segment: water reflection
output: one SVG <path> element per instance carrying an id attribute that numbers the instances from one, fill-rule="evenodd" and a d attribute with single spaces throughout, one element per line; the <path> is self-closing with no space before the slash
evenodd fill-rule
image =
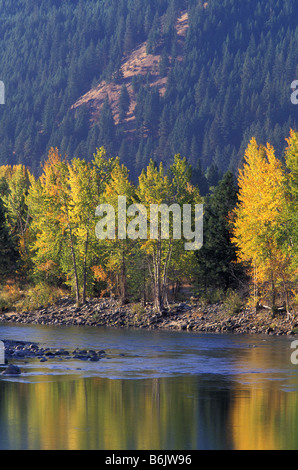
<path id="1" fill-rule="evenodd" d="M 68 362 L 48 362 L 44 365 L 32 362 L 24 365 L 24 374 L 16 379 L 0 377 L 0 449 L 125 450 L 262 449 L 298 449 L 298 368 L 290 363 L 290 339 L 272 338 L 268 339 L 219 335 L 176 334 L 140 332 L 123 332 L 100 330 L 83 330 L 83 334 L 71 329 L 55 330 L 52 335 L 50 330 L 26 329 L 26 337 L 34 337 L 55 347 L 100 346 L 109 351 L 109 358 L 96 363 L 79 364 Z M 2 329 L 4 336 L 18 337 L 19 330 Z"/>
<path id="2" fill-rule="evenodd" d="M 296 391 L 288 392 L 281 391 L 279 386 L 278 381 L 269 381 L 261 387 L 250 387 L 245 389 L 237 384 L 233 390 L 233 401 L 230 412 L 228 426 L 231 430 L 233 445 L 234 449 L 261 450 L 298 449 L 298 395 Z"/>
<path id="3" fill-rule="evenodd" d="M 159 378 L 147 380 L 109 380 L 104 378 L 64 379 L 34 383 L 2 382 L 0 389 L 0 411 L 1 415 L 0 434 L 0 449 L 104 449 L 108 450 L 139 449 L 269 449 L 298 448 L 298 440 L 297 392 L 281 392 L 278 387 L 268 383 L 268 388 L 261 388 L 208 377 L 187 376 L 189 377 Z"/>
<path id="4" fill-rule="evenodd" d="M 7 423 L 6 429 L 1 425 L 1 448 L 58 449 L 129 449 L 196 448 L 198 436 L 197 420 L 194 415 L 198 415 L 198 404 L 193 395 L 194 390 L 192 377 L 187 381 L 160 379 L 133 381 L 89 378 L 85 379 L 24 384 L 13 382 L 5 382 L 1 384 L 2 389 L 0 406 L 1 410 L 1 423 Z"/>

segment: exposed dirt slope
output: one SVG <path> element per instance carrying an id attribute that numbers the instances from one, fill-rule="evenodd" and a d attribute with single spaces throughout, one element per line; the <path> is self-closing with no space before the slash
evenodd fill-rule
<path id="1" fill-rule="evenodd" d="M 106 98 L 108 96 L 116 124 L 119 124 L 119 97 L 123 83 L 125 83 L 130 97 L 130 108 L 125 120 L 126 131 L 130 131 L 134 130 L 134 112 L 136 104 L 136 97 L 132 85 L 132 79 L 134 76 L 150 74 L 150 86 L 157 87 L 161 96 L 165 93 L 167 77 L 160 77 L 159 72 L 159 67 L 160 55 L 148 54 L 146 52 L 147 43 L 145 42 L 138 47 L 127 57 L 123 61 L 121 68 L 121 75 L 123 78 L 116 83 L 103 81 L 97 86 L 89 91 L 77 100 L 71 109 L 75 109 L 84 104 L 87 104 L 90 110 L 91 122 L 97 121 Z M 182 48 L 188 27 L 188 15 L 185 11 L 178 19 L 176 28 L 178 37 L 178 43 Z"/>

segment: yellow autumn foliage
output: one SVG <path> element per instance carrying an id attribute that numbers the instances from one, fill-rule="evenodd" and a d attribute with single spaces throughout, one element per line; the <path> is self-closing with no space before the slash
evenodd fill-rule
<path id="1" fill-rule="evenodd" d="M 245 160 L 243 168 L 239 172 L 238 182 L 239 188 L 239 202 L 235 210 L 235 218 L 233 230 L 233 240 L 238 250 L 238 259 L 248 265 L 255 286 L 254 295 L 256 302 L 260 298 L 270 296 L 273 308 L 276 302 L 278 290 L 282 290 L 287 298 L 292 276 L 291 259 L 288 253 L 281 248 L 277 234 L 281 223 L 285 197 L 285 187 L 286 175 L 282 163 L 275 155 L 274 149 L 269 143 L 265 146 L 258 145 L 255 138 L 252 138 L 245 153 Z"/>

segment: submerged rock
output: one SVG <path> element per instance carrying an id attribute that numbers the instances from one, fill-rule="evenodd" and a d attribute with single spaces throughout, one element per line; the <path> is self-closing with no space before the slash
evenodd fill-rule
<path id="1" fill-rule="evenodd" d="M 21 370 L 18 366 L 11 364 L 2 372 L 2 375 L 19 375 L 21 374 Z"/>

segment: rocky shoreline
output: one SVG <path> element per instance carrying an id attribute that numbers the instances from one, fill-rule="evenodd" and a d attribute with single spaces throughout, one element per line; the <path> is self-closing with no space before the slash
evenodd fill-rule
<path id="1" fill-rule="evenodd" d="M 51 359 L 68 360 L 75 359 L 85 361 L 97 362 L 101 359 L 106 356 L 106 351 L 102 350 L 82 350 L 77 348 L 73 351 L 69 351 L 63 348 L 43 348 L 36 343 L 21 341 L 5 340 L 3 341 L 5 348 L 5 360 L 4 369 L 1 373 L 1 375 L 20 375 L 22 371 L 21 371 L 20 367 L 13 363 L 16 361 L 25 361 L 29 359 L 36 359 L 40 362 L 46 362 Z"/>
<path id="2" fill-rule="evenodd" d="M 269 310 L 261 310 L 257 312 L 253 308 L 244 307 L 237 313 L 229 313 L 225 308 L 224 304 L 220 303 L 209 305 L 202 304 L 194 300 L 177 304 L 171 304 L 169 310 L 162 315 L 157 315 L 153 310 L 152 304 L 148 304 L 144 307 L 140 304 L 134 304 L 120 305 L 116 299 L 91 299 L 78 308 L 72 298 L 66 297 L 47 307 L 42 307 L 35 311 L 23 312 L 8 312 L 0 314 L 0 322 L 9 322 L 25 324 L 48 325 L 69 325 L 103 327 L 179 330 L 195 331 L 199 332 L 263 334 L 278 335 L 293 335 L 298 334 L 298 314 L 290 317 L 283 313 L 279 313 L 274 318 Z"/>
<path id="3" fill-rule="evenodd" d="M 268 335 L 298 335 L 298 316 L 294 315 L 290 318 L 285 314 L 279 314 L 273 318 L 271 313 L 267 310 L 256 311 L 247 307 L 235 314 L 229 313 L 225 308 L 224 304 L 203 305 L 195 301 L 172 304 L 167 312 L 162 315 L 156 315 L 151 304 L 147 304 L 145 308 L 139 304 L 129 304 L 122 306 L 114 299 L 91 299 L 78 309 L 71 298 L 63 298 L 51 306 L 43 307 L 31 312 L 8 312 L 0 314 L 0 323 L 8 323 L 42 325 L 57 325 L 123 328 L 140 328 L 152 330 L 181 330 L 205 333 L 263 334 Z M 4 340 L 6 364 L 9 366 L 0 374 L 9 375 L 19 375 L 22 371 L 13 362 L 34 358 L 42 362 L 57 358 L 60 360 L 75 359 L 86 361 L 98 361 L 106 355 L 105 350 L 80 350 L 68 351 L 64 349 L 56 349 L 44 348 L 35 343 L 9 340 Z"/>

